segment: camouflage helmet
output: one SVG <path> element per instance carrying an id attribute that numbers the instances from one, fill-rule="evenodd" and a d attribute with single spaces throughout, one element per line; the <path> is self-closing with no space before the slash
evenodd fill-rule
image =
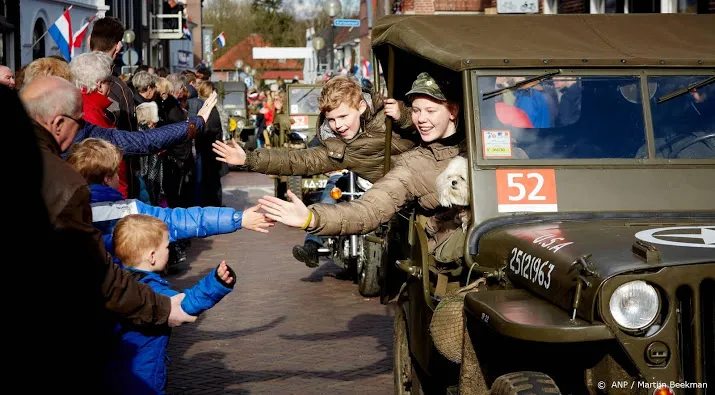
<path id="1" fill-rule="evenodd" d="M 440 101 L 449 101 L 445 95 L 446 90 L 445 82 L 439 82 L 433 78 L 428 72 L 422 72 L 417 77 L 415 81 L 413 82 L 411 90 L 406 93 L 407 97 L 418 94 L 422 95 L 426 95 Z"/>

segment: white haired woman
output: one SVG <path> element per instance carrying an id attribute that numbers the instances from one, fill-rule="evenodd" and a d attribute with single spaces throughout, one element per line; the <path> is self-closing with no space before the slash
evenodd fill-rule
<path id="1" fill-rule="evenodd" d="M 111 82 L 112 60 L 110 56 L 105 53 L 97 52 L 90 52 L 81 54 L 74 58 L 69 64 L 73 82 L 82 91 L 84 118 L 86 121 L 98 126 L 108 128 L 115 128 L 115 122 L 111 114 L 107 109 L 111 103 L 107 96 L 110 90 Z"/>

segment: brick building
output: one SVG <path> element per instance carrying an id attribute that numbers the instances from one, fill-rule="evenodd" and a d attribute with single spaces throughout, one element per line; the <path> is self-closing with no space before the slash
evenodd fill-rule
<path id="1" fill-rule="evenodd" d="M 575 14 L 580 13 L 654 13 L 715 13 L 715 0 L 538 0 L 539 13 Z M 472 12 L 477 13 L 496 13 L 498 0 L 377 0 L 391 2 L 392 13 L 413 14 L 438 14 Z"/>

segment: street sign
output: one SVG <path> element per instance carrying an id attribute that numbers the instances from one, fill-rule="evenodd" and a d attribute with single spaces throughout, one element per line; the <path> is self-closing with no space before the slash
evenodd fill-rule
<path id="1" fill-rule="evenodd" d="M 333 26 L 338 27 L 360 27 L 361 23 L 359 19 L 335 19 L 333 25 Z"/>
<path id="2" fill-rule="evenodd" d="M 137 65 L 137 64 L 139 60 L 139 54 L 134 49 L 130 48 L 126 50 L 125 50 L 123 55 L 122 56 L 122 60 L 125 66 L 126 65 L 133 66 Z"/>

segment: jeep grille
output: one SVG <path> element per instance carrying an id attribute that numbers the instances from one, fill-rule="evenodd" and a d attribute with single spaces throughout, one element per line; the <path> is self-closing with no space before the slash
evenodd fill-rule
<path id="1" fill-rule="evenodd" d="M 715 280 L 705 280 L 697 284 L 682 285 L 678 287 L 675 297 L 676 303 L 675 307 L 678 320 L 677 331 L 681 364 L 680 369 L 682 380 L 689 383 L 715 383 Z M 685 394 L 695 394 L 697 390 L 693 389 L 685 389 Z M 712 389 L 705 389 L 703 393 L 708 394 L 715 393 Z"/>

